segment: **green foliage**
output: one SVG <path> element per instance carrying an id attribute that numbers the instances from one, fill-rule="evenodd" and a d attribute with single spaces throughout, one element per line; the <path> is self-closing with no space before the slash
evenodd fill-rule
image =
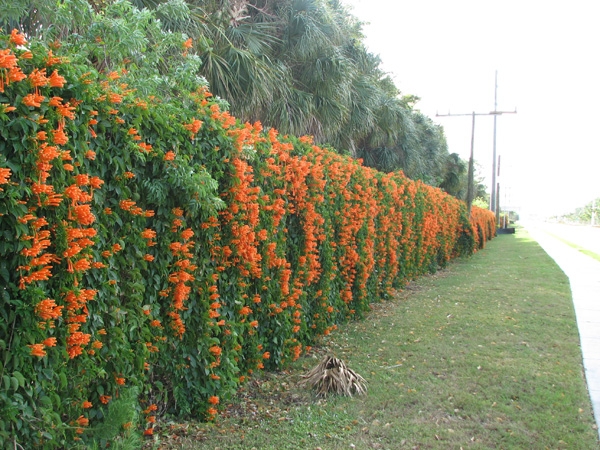
<path id="1" fill-rule="evenodd" d="M 484 211 L 471 225 L 461 202 L 398 172 L 386 175 L 365 167 L 351 158 L 314 145 L 309 137 L 279 136 L 274 129 L 263 131 L 260 124 L 241 124 L 192 72 L 185 72 L 189 58 L 183 34 L 164 37 L 149 11 L 139 11 L 124 2 L 114 2 L 95 18 L 81 41 L 71 33 L 63 44 L 24 43 L 24 35 L 1 36 L 0 149 L 0 302 L 0 436 L 5 447 L 73 448 L 107 444 L 108 440 L 125 448 L 138 442 L 139 433 L 151 434 L 156 415 L 172 414 L 213 419 L 221 399 L 226 399 L 255 369 L 279 367 L 298 356 L 320 335 L 331 333 L 340 322 L 362 315 L 371 302 L 412 278 L 436 269 L 458 254 L 470 254 L 494 234 Z M 178 51 L 169 61 L 180 66 L 164 71 L 159 62 Z M 112 34 L 129 30 L 126 49 Z M 119 17 L 137 22 L 129 27 Z M 138 53 L 146 51 L 148 65 Z"/>
<path id="2" fill-rule="evenodd" d="M 92 432 L 94 437 L 94 441 L 90 443 L 90 447 L 100 449 L 108 446 L 122 450 L 132 450 L 140 448 L 142 443 L 141 436 L 132 425 L 138 423 L 138 403 L 139 389 L 135 388 L 127 388 L 120 391 L 120 396 L 109 404 L 106 415 L 102 423 L 93 428 Z M 131 424 L 126 427 L 124 432 L 124 424 Z"/>
<path id="3" fill-rule="evenodd" d="M 57 38 L 70 44 L 99 70 L 115 68 L 127 60 L 130 70 L 126 81 L 143 93 L 169 97 L 187 89 L 193 90 L 191 72 L 207 79 L 214 94 L 229 101 L 232 113 L 243 121 L 259 121 L 286 134 L 312 135 L 317 143 L 326 143 L 341 151 L 363 159 L 367 165 L 388 172 L 402 169 L 408 176 L 438 187 L 444 180 L 448 151 L 442 129 L 414 108 L 419 97 L 401 94 L 389 76 L 380 68 L 381 60 L 365 48 L 360 21 L 339 1 L 305 0 L 287 0 L 275 2 L 237 1 L 206 1 L 200 2 L 143 0 L 110 2 L 75 0 L 62 1 L 57 9 L 47 1 L 20 0 L 21 8 L 10 6 L 0 18 L 10 28 L 20 20 L 29 35 L 43 37 L 49 42 Z M 199 58 L 187 58 L 182 66 L 178 60 L 179 32 L 191 37 Z"/>

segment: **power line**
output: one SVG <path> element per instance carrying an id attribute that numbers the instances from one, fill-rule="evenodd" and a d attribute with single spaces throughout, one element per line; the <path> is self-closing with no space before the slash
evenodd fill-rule
<path id="1" fill-rule="evenodd" d="M 474 195 L 474 145 L 475 123 L 475 116 L 494 116 L 495 121 L 497 116 L 504 114 L 517 114 L 516 107 L 514 111 L 499 111 L 495 108 L 494 110 L 486 113 L 479 113 L 475 112 L 469 113 L 463 113 L 453 114 L 449 112 L 446 114 L 440 114 L 436 113 L 436 117 L 445 117 L 468 116 L 472 116 L 472 122 L 471 145 L 469 162 L 467 196 L 467 210 L 469 215 L 470 215 L 472 203 Z M 494 135 L 494 162 L 493 166 L 494 174 L 493 178 L 495 182 L 496 165 L 495 142 L 495 132 Z M 492 184 L 492 192 L 496 189 Z M 493 194 L 493 200 L 497 197 Z M 494 203 L 494 208 L 492 210 L 496 209 Z"/>

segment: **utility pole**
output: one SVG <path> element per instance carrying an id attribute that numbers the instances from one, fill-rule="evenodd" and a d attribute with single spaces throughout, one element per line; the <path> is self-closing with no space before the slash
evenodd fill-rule
<path id="1" fill-rule="evenodd" d="M 494 115 L 493 130 L 493 156 L 492 179 L 492 188 L 490 204 L 490 210 L 496 213 L 497 218 L 498 214 L 496 206 L 496 164 L 497 160 L 496 145 L 497 116 L 498 115 Z M 495 82 L 494 105 L 494 111 L 498 110 L 497 109 L 497 77 L 498 73 L 496 69 L 495 74 Z"/>
<path id="2" fill-rule="evenodd" d="M 475 112 L 469 113 L 451 114 L 450 112 L 447 114 L 436 114 L 436 117 L 438 117 L 472 116 L 472 122 L 471 145 L 469 163 L 467 198 L 467 209 L 469 216 L 470 216 L 474 193 L 474 145 L 475 123 L 475 116 L 488 116 L 492 115 L 495 117 L 504 114 L 513 114 L 517 112 L 516 109 L 513 111 L 499 111 L 495 109 L 487 113 L 477 113 Z M 495 155 L 494 157 L 494 174 L 495 170 Z M 495 190 L 493 186 L 491 190 Z"/>

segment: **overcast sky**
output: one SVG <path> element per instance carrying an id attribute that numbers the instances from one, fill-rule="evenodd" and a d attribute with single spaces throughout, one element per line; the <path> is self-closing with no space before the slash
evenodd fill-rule
<path id="1" fill-rule="evenodd" d="M 365 25 L 366 44 L 371 52 L 380 55 L 384 69 L 391 74 L 403 94 L 414 94 L 422 99 L 416 107 L 444 127 L 450 150 L 468 160 L 471 137 L 471 117 L 436 117 L 436 113 L 485 113 L 494 110 L 494 75 L 498 71 L 498 110 L 511 111 L 517 109 L 517 113 L 497 118 L 497 153 L 501 156 L 500 189 L 500 205 L 518 207 L 522 213 L 559 213 L 573 210 L 600 196 L 600 0 L 543 1 L 537 0 L 342 0 Z M 493 116 L 476 117 L 475 136 L 475 158 L 488 186 L 492 178 Z"/>

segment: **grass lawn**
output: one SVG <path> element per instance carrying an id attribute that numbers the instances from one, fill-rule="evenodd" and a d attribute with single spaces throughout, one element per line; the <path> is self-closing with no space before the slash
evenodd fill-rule
<path id="1" fill-rule="evenodd" d="M 392 301 L 373 304 L 372 313 L 363 321 L 346 324 L 315 347 L 313 354 L 302 358 L 284 372 L 267 374 L 246 384 L 213 424 L 161 422 L 154 437 L 146 443 L 146 448 L 179 449 L 447 449 L 600 449 L 584 378 L 578 334 L 567 277 L 525 231 L 519 229 L 515 235 L 500 235 L 473 257 L 456 261 L 447 269 L 413 282 Z M 307 389 L 298 387 L 301 374 L 311 370 L 326 353 L 333 353 L 368 381 L 368 394 L 359 397 L 318 399 Z"/>

